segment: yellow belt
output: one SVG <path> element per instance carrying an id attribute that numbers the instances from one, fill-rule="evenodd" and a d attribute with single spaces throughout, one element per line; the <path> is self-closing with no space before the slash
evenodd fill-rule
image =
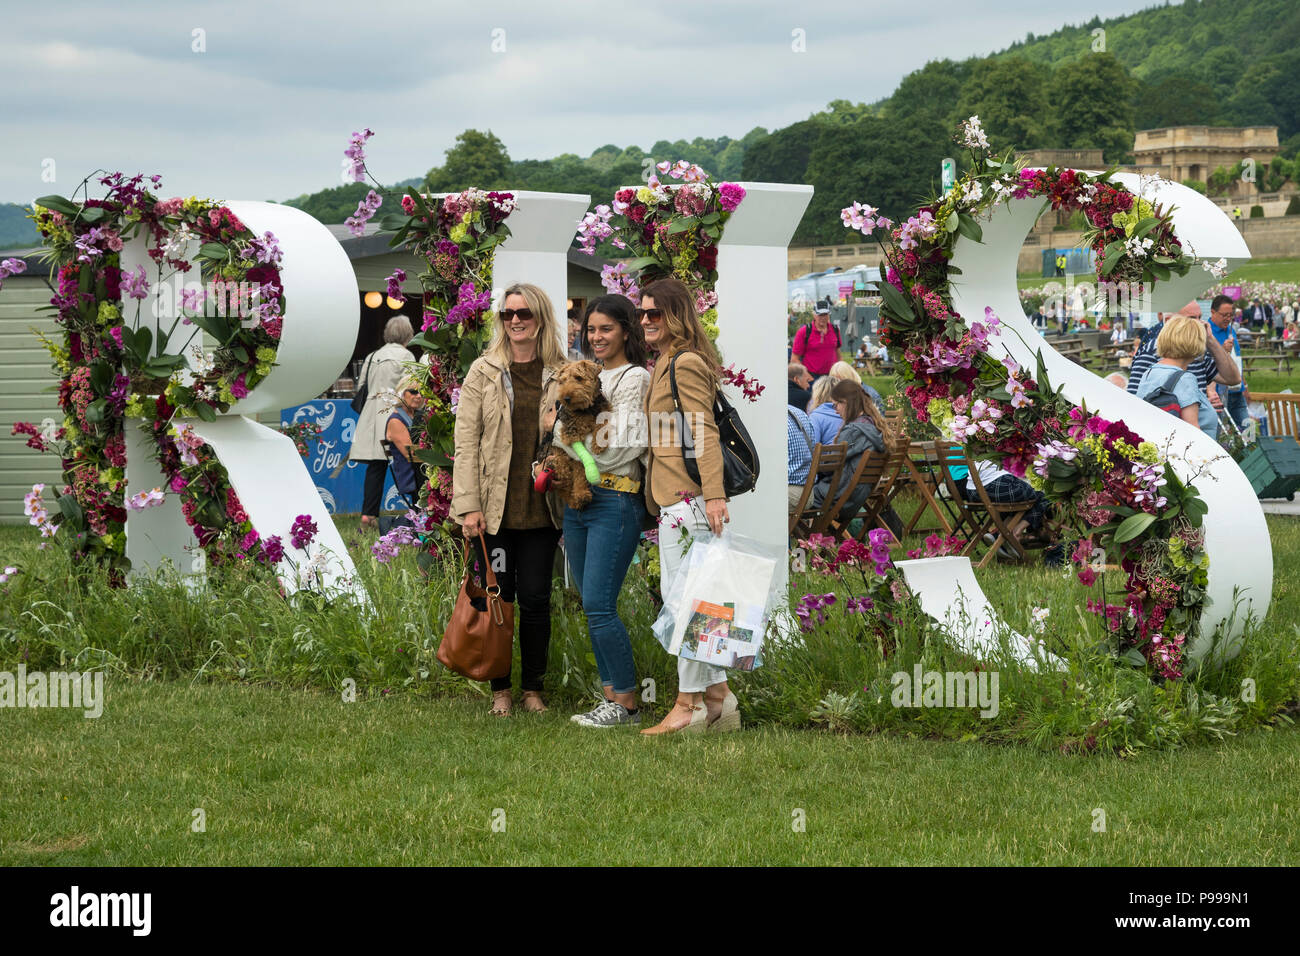
<path id="1" fill-rule="evenodd" d="M 636 493 L 640 491 L 642 483 L 627 476 L 602 473 L 597 486 L 616 491 L 630 493 Z"/>

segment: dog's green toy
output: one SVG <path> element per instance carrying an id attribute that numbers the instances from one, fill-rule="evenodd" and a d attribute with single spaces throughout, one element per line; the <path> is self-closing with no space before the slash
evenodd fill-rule
<path id="1" fill-rule="evenodd" d="M 600 480 L 600 472 L 590 451 L 583 440 L 572 446 L 560 441 L 557 436 L 552 443 L 561 449 L 583 465 L 585 475 L 589 484 L 598 484 Z"/>

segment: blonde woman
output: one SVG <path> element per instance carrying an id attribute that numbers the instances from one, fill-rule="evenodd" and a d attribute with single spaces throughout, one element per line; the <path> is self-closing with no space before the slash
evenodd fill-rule
<path id="1" fill-rule="evenodd" d="M 847 361 L 838 361 L 832 366 L 828 375 L 834 381 L 850 381 L 860 385 L 863 391 L 877 409 L 883 413 L 885 407 L 883 398 L 877 390 L 863 381 L 859 372 Z"/>
<path id="2" fill-rule="evenodd" d="M 551 625 L 550 598 L 555 549 L 560 535 L 558 517 L 550 508 L 549 499 L 533 490 L 533 468 L 542 437 L 553 427 L 557 392 L 554 376 L 567 361 L 551 303 L 543 290 L 534 285 L 515 284 L 506 289 L 489 344 L 471 366 L 462 384 L 454 431 L 455 453 L 451 513 L 469 540 L 484 532 L 488 555 L 505 601 L 518 601 L 522 708 L 538 712 L 546 710 L 541 694 L 548 656 Z M 513 710 L 510 672 L 492 678 L 492 714 L 506 716 Z"/>
<path id="3" fill-rule="evenodd" d="M 714 397 L 718 388 L 718 356 L 697 316 L 692 292 L 681 281 L 666 277 L 645 286 L 637 313 L 647 346 L 658 353 L 646 401 L 647 420 L 651 423 L 649 457 L 645 483 L 647 508 L 659 517 L 661 592 L 666 592 L 692 538 L 710 532 L 719 536 L 730 519 L 724 487 L 721 446 L 713 415 Z M 640 732 L 655 735 L 682 731 L 735 730 L 741 725 L 736 699 L 729 688 L 725 669 L 704 663 L 678 658 L 679 687 L 675 705 L 658 725 Z M 680 438 L 656 427 L 675 411 L 669 369 L 674 368 L 682 409 L 689 423 L 697 455 L 698 483 L 687 472 Z"/>
<path id="4" fill-rule="evenodd" d="M 386 323 L 383 336 L 385 344 L 364 359 L 358 389 L 364 383 L 367 388 L 367 398 L 358 418 L 348 459 L 366 464 L 361 528 L 377 529 L 384 481 L 388 465 L 381 442 L 384 437 L 393 391 L 405 374 L 404 365 L 415 361 L 415 356 L 405 347 L 414 335 L 410 321 L 404 314 L 391 317 Z"/>
<path id="5" fill-rule="evenodd" d="M 410 430 L 413 426 L 416 415 L 425 407 L 426 400 L 415 377 L 408 374 L 400 382 L 397 389 L 398 403 L 390 410 L 385 427 L 385 436 L 392 450 L 392 467 L 395 486 L 413 508 L 418 497 L 419 466 L 414 457 Z"/>
<path id="6" fill-rule="evenodd" d="M 812 399 L 808 407 L 809 420 L 813 427 L 813 437 L 818 443 L 825 444 L 832 443 L 843 422 L 835 408 L 831 394 L 833 387 L 838 383 L 829 375 L 825 375 L 815 381 L 812 390 Z"/>
<path id="7" fill-rule="evenodd" d="M 1207 325 L 1200 320 L 1179 314 L 1166 321 L 1156 340 L 1155 347 L 1160 358 L 1145 374 L 1137 390 L 1137 397 L 1145 399 L 1155 397 L 1160 407 L 1166 407 L 1162 395 L 1172 395 L 1170 405 L 1177 404 L 1179 417 L 1213 437 L 1218 437 L 1218 417 L 1207 395 L 1201 388 L 1195 374 L 1188 371 L 1188 365 L 1205 355 L 1207 347 Z"/>

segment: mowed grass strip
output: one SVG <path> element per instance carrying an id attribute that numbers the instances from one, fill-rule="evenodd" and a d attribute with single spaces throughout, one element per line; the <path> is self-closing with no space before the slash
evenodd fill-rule
<path id="1" fill-rule="evenodd" d="M 568 723 L 568 712 L 491 719 L 484 702 L 403 697 L 348 704 L 334 696 L 234 685 L 151 683 L 109 679 L 104 716 L 90 720 L 73 711 L 1 711 L 8 764 L 0 797 L 0 864 L 8 865 L 805 864 L 1294 865 L 1300 861 L 1300 813 L 1293 784 L 1300 772 L 1300 733 L 1292 728 L 1261 732 L 1213 746 L 1120 760 L 1075 757 L 981 744 L 763 729 L 730 735 L 644 739 L 635 733 L 585 731 Z M 205 832 L 194 832 L 195 809 L 204 811 Z"/>

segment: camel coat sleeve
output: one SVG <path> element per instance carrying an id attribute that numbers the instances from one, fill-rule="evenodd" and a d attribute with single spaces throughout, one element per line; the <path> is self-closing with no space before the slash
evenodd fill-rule
<path id="1" fill-rule="evenodd" d="M 656 364 L 646 404 L 650 435 L 650 463 L 647 479 L 647 505 L 651 513 L 680 501 L 682 493 L 707 500 L 725 499 L 720 441 L 713 413 L 715 388 L 704 359 L 695 353 L 683 351 L 676 360 L 676 376 L 681 405 L 694 441 L 700 484 L 695 483 L 686 471 L 680 439 L 675 429 L 664 425 L 675 409 L 669 373 L 671 356 L 661 356 Z"/>

